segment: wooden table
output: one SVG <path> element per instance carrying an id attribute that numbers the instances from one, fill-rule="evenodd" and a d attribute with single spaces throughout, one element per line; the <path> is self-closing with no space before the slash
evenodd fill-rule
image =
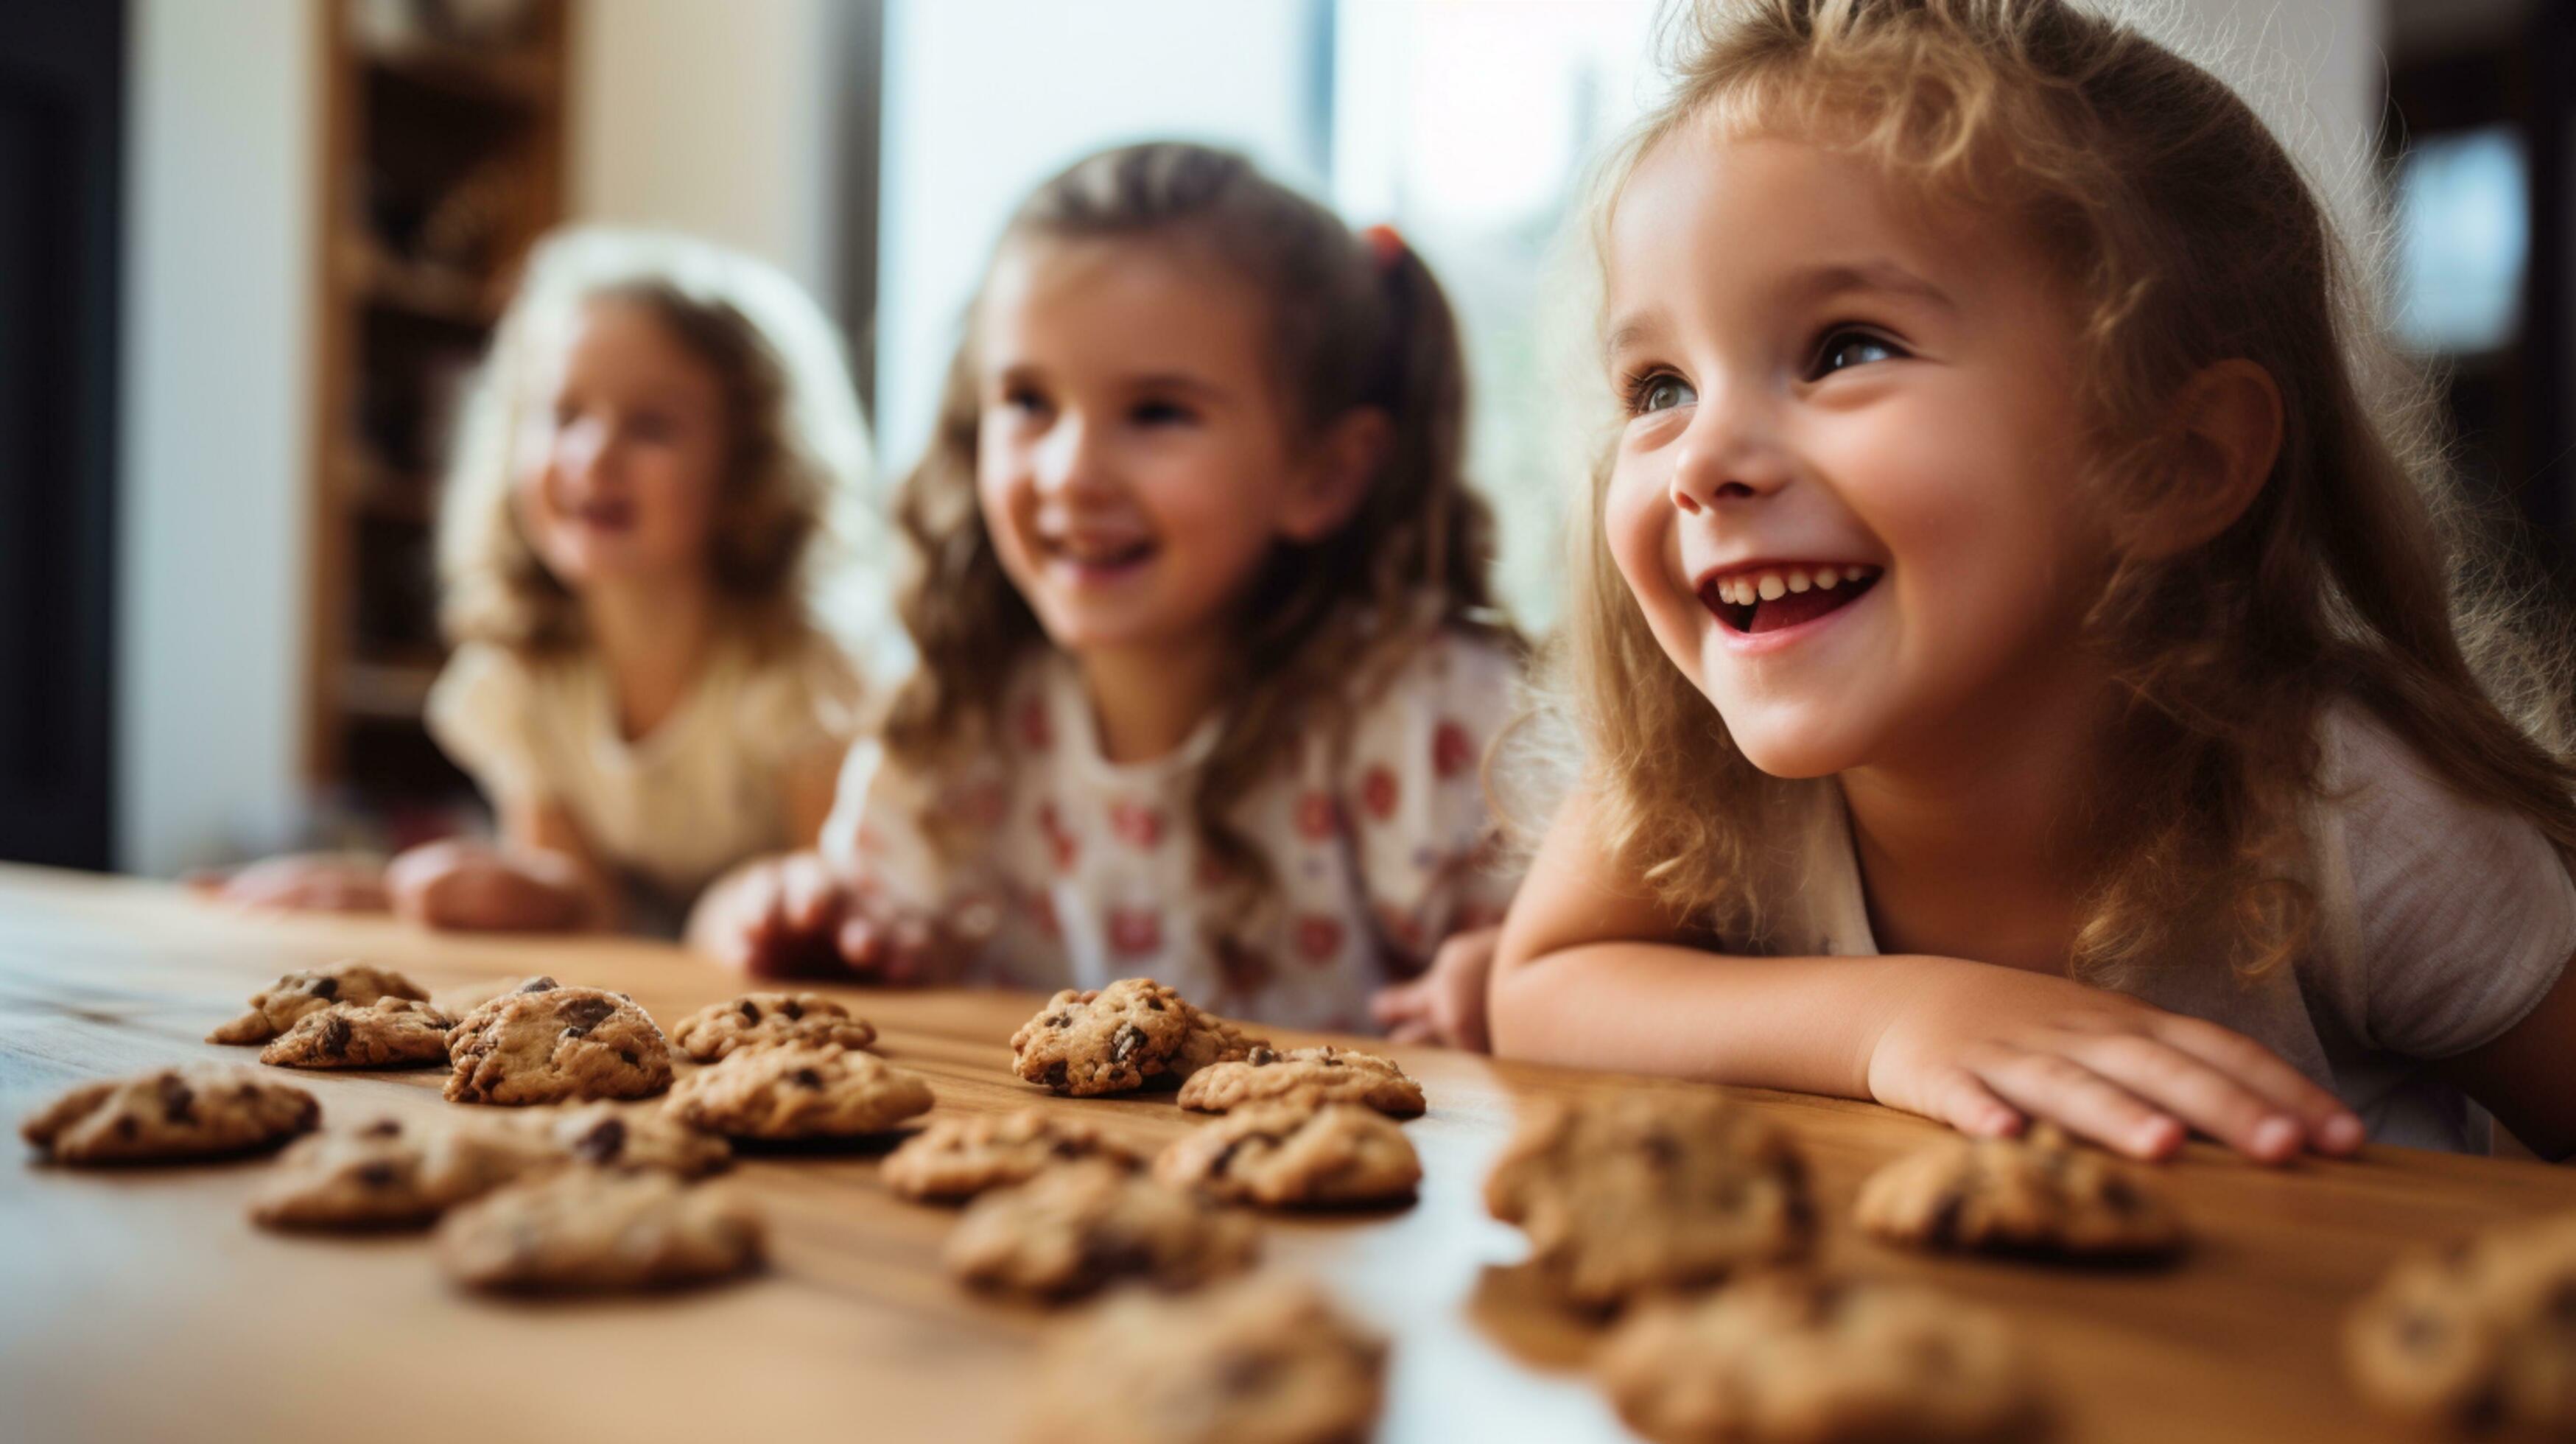
<path id="1" fill-rule="evenodd" d="M 0 1172 L 0 1435 L 13 1440 L 128 1439 L 982 1439 L 1007 1437 L 1028 1406 L 1033 1347 L 1059 1315 L 970 1295 L 942 1276 L 935 1255 L 953 1214 L 897 1201 L 879 1187 L 873 1155 L 747 1158 L 727 1184 L 757 1194 L 773 1224 L 773 1268 L 747 1285 L 639 1299 L 513 1304 L 445 1286 L 420 1239 L 283 1236 L 252 1228 L 242 1210 L 266 1163 L 87 1172 L 23 1161 Z M 1867 1104 L 1747 1092 L 1807 1144 L 1829 1226 L 1824 1263 L 1853 1274 L 1928 1279 L 2008 1312 L 2043 1370 L 2065 1440 L 2398 1439 L 2342 1387 L 2332 1340 L 2341 1311 L 2401 1249 L 2576 1203 L 2576 1174 L 2528 1164 L 2374 1148 L 2363 1160 L 2264 1170 L 2199 1147 L 2165 1171 L 2203 1239 L 2180 1269 L 2128 1274 L 1919 1259 L 1858 1240 L 1841 1221 L 1867 1170 L 1933 1134 L 1930 1125 Z M 621 941 L 439 938 L 373 919 L 255 918 L 219 911 L 160 885 L 0 867 L 0 1114 L 14 1120 L 72 1081 L 184 1060 L 252 1060 L 199 1038 L 278 972 L 356 954 L 399 967 L 433 990 L 537 972 L 628 991 L 665 1023 L 735 990 L 729 977 L 671 948 Z M 1590 1335 L 1543 1305 L 1510 1269 L 1521 1241 L 1482 1212 L 1481 1180 L 1525 1099 L 1674 1084 L 1509 1064 L 1433 1048 L 1386 1048 L 1425 1084 L 1432 1111 L 1408 1127 L 1428 1170 L 1416 1207 L 1366 1217 L 1280 1218 L 1265 1226 L 1268 1257 L 1317 1278 L 1396 1339 L 1385 1440 L 1579 1440 L 1628 1437 L 1579 1370 Z M 943 1112 L 1041 1105 L 1084 1115 L 1142 1145 L 1177 1137 L 1196 1122 L 1164 1098 L 1053 1101 L 1009 1076 L 1005 1040 L 1035 1002 L 1017 994 L 851 992 L 892 1058 L 931 1077 Z M 333 1115 L 441 1109 L 438 1071 L 299 1076 Z"/>

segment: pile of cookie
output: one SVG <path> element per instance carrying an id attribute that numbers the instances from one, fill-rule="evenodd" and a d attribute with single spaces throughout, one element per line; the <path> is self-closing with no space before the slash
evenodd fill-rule
<path id="1" fill-rule="evenodd" d="M 886 1158 L 881 1177 L 896 1195 L 931 1204 L 968 1204 L 943 1249 L 946 1267 L 966 1285 L 1055 1305 L 1127 1284 L 1088 1319 L 1057 1331 L 1040 1391 L 1046 1406 L 1032 1433 L 1050 1440 L 1337 1440 L 1364 1437 L 1382 1400 L 1386 1341 L 1347 1318 L 1310 1281 L 1255 1271 L 1260 1234 L 1243 1210 L 1393 1206 L 1413 1200 L 1423 1167 L 1397 1121 L 1426 1111 L 1421 1086 L 1386 1058 L 1332 1047 L 1279 1050 L 1147 978 L 1052 997 L 1011 1039 L 1014 1074 L 1059 1096 L 1093 1098 L 1171 1087 L 1178 1107 L 1218 1115 L 1147 1160 L 1088 1123 L 1038 1110 L 937 1120 Z"/>
<path id="2" fill-rule="evenodd" d="M 403 975 L 357 962 L 284 975 L 208 1036 L 209 1043 L 261 1046 L 260 1061 L 280 1068 L 337 1069 L 448 1065 L 445 1100 L 506 1108 L 420 1119 L 373 1115 L 322 1132 L 322 1108 L 308 1091 L 237 1068 L 182 1066 L 77 1087 L 23 1122 L 22 1135 L 61 1163 L 83 1165 L 208 1159 L 267 1149 L 294 1139 L 249 1205 L 254 1222 L 280 1231 L 435 1227 L 439 1260 L 459 1283 L 494 1290 L 607 1290 L 697 1283 L 749 1273 L 764 1257 L 765 1224 L 748 1200 L 698 1181 L 731 1165 L 734 1141 L 874 1136 L 933 1106 L 927 1082 L 866 1052 L 875 1029 L 820 994 L 752 993 L 685 1018 L 669 1038 L 629 995 L 530 977 L 468 1007 L 438 1003 Z M 704 1066 L 675 1081 L 674 1048 Z"/>

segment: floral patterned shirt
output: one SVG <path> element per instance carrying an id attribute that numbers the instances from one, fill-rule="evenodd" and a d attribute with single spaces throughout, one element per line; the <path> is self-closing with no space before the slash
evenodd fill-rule
<path id="1" fill-rule="evenodd" d="M 1218 885 L 1191 820 L 1195 784 L 1223 719 L 1212 716 L 1171 756 L 1133 765 L 1104 759 L 1075 662 L 1049 647 L 1020 661 L 1004 694 L 1002 735 L 990 760 L 956 777 L 918 777 L 891 763 L 873 738 L 851 750 L 823 850 L 885 891 L 894 908 L 938 917 L 976 944 L 973 981 L 1041 990 L 1096 987 L 1123 976 L 1151 975 L 1217 1012 L 1283 1026 L 1363 1030 L 1372 991 L 1419 969 L 1448 934 L 1498 922 L 1518 879 L 1498 867 L 1480 762 L 1515 705 L 1519 663 L 1501 644 L 1452 629 L 1431 635 L 1354 709 L 1340 737 L 1313 736 L 1239 803 L 1230 821 L 1266 857 L 1274 882 L 1267 900 L 1246 911 L 1239 890 Z M 971 839 L 943 855 L 920 824 L 935 815 Z"/>

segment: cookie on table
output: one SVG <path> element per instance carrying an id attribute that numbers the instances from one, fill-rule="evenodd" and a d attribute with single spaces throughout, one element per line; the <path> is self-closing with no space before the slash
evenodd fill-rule
<path id="1" fill-rule="evenodd" d="M 734 1137 L 773 1140 L 856 1137 L 881 1132 L 934 1106 L 928 1082 L 871 1054 L 828 1044 L 776 1044 L 742 1051 L 679 1082 L 666 1106 L 675 1117 L 695 1127 Z"/>
<path id="2" fill-rule="evenodd" d="M 445 1120 L 423 1124 L 385 1116 L 354 1128 L 339 1129 L 302 1139 L 281 1155 L 270 1182 L 251 1200 L 250 1217 L 263 1226 L 288 1230 L 424 1227 L 449 1209 L 528 1174 L 562 1166 L 564 1151 L 536 1131 L 494 1120 Z"/>
<path id="3" fill-rule="evenodd" d="M 204 1041 L 219 1044 L 260 1044 L 279 1036 L 308 1014 L 341 1003 L 365 1006 L 387 997 L 426 1002 L 428 994 L 400 973 L 355 962 L 343 962 L 319 969 L 286 973 L 270 986 L 250 996 L 245 1014 L 213 1029 Z"/>
<path id="4" fill-rule="evenodd" d="M 105 1164 L 206 1158 L 264 1149 L 317 1127 L 321 1110 L 311 1093 L 240 1068 L 171 1067 L 118 1079 L 93 1081 L 73 1088 L 22 1122 L 21 1136 L 63 1164 Z"/>
<path id="5" fill-rule="evenodd" d="M 1281 1052 L 1264 1046 L 1252 1048 L 1243 1060 L 1217 1063 L 1198 1071 L 1181 1087 L 1176 1101 L 1184 1108 L 1224 1113 L 1249 1103 L 1271 1101 L 1360 1103 L 1393 1117 L 1417 1117 L 1426 1110 L 1421 1086 L 1390 1060 L 1370 1054 L 1324 1045 Z"/>
<path id="6" fill-rule="evenodd" d="M 1656 1089 L 1540 1107 L 1515 1134 L 1487 1179 L 1486 1200 L 1492 1216 L 1521 1227 L 1531 1243 L 1531 1265 L 1567 1300 L 1587 1308 L 1609 1308 L 1644 1292 L 1707 1284 L 1744 1269 L 1803 1257 L 1814 1234 L 1814 1213 L 1803 1160 L 1786 1132 L 1721 1095 Z"/>
<path id="7" fill-rule="evenodd" d="M 1149 979 L 1134 977 L 1088 991 L 1063 990 L 1015 1033 L 1011 1041 L 1016 1076 L 1061 1094 L 1087 1096 L 1138 1089 L 1165 1072 L 1197 1025 L 1193 1009 L 1173 990 Z"/>
<path id="8" fill-rule="evenodd" d="M 1218 1063 L 1240 1061 L 1249 1057 L 1254 1048 L 1269 1048 L 1268 1038 L 1249 1034 L 1236 1023 L 1192 1006 L 1189 1026 L 1178 1049 L 1166 1063 L 1163 1077 L 1180 1083 L 1205 1068 Z"/>
<path id="9" fill-rule="evenodd" d="M 1044 1109 L 1028 1108 L 1009 1113 L 940 1117 L 888 1155 L 879 1174 L 891 1193 L 914 1201 L 956 1202 L 991 1189 L 1023 1183 L 1054 1164 L 1075 1159 L 1098 1159 L 1122 1168 L 1136 1168 L 1142 1160 L 1086 1122 L 1051 1117 Z"/>
<path id="10" fill-rule="evenodd" d="M 320 1069 L 371 1069 L 448 1063 L 447 1039 L 455 1020 L 423 1001 L 385 996 L 370 1004 L 336 1003 L 305 1015 L 263 1049 L 259 1061 L 274 1066 Z"/>
<path id="11" fill-rule="evenodd" d="M 2030 1139 L 1948 1137 L 1882 1168 L 1862 1184 L 1854 1215 L 1863 1231 L 1890 1242 L 1932 1250 L 1982 1251 L 2112 1259 L 2147 1259 L 2170 1255 L 2186 1241 L 2181 1219 L 2162 1194 L 2132 1170 L 2093 1150 L 2076 1148 L 2054 1130 L 2039 1130 Z"/>
<path id="12" fill-rule="evenodd" d="M 1368 1437 L 1382 1404 L 1387 1349 L 1384 1339 L 1348 1321 L 1311 1283 L 1267 1273 L 1181 1297 L 1124 1291 L 1081 1322 L 1055 1331 L 1024 1438 L 1038 1444 L 1347 1444 Z"/>
<path id="13" fill-rule="evenodd" d="M 2028 1368 L 2000 1316 L 1929 1290 L 1772 1274 L 1747 1279 L 1694 1300 L 1657 1302 L 1621 1324 L 1604 1346 L 1594 1366 L 1604 1390 L 1631 1427 L 1661 1444 L 1822 1444 L 1845 1440 L 1973 1441 L 2014 1437 L 2027 1430 L 2037 1411 Z"/>
<path id="14" fill-rule="evenodd" d="M 1423 1173 L 1417 1153 L 1399 1125 L 1372 1109 L 1348 1103 L 1271 1102 L 1237 1108 L 1168 1146 L 1155 1161 L 1154 1177 L 1172 1187 L 1197 1189 L 1221 1201 L 1271 1206 L 1384 1204 L 1412 1199 Z"/>
<path id="15" fill-rule="evenodd" d="M 1079 1160 L 1050 1168 L 1023 1185 L 988 1192 L 971 1204 L 947 1240 L 942 1257 L 951 1273 L 969 1284 L 1049 1298 L 1073 1297 L 1127 1277 L 1176 1290 L 1247 1269 L 1258 1246 L 1252 1222 L 1192 1194 L 1166 1187 L 1104 1160 Z"/>
<path id="16" fill-rule="evenodd" d="M 763 1256 L 765 1229 L 759 1213 L 722 1185 L 691 1186 L 665 1172 L 569 1168 L 501 1189 L 447 1213 L 435 1236 L 441 1264 L 451 1278 L 470 1287 L 510 1291 L 600 1291 L 668 1287 L 727 1278 L 755 1267 Z"/>
<path id="17" fill-rule="evenodd" d="M 685 1178 L 701 1177 L 730 1167 L 733 1151 L 724 1137 L 699 1129 L 658 1106 L 598 1102 L 559 1110 L 546 1124 L 553 1143 L 578 1162 L 614 1169 L 657 1170 Z"/>
<path id="18" fill-rule="evenodd" d="M 701 1062 L 715 1062 L 740 1049 L 777 1043 L 831 1043 L 855 1050 L 867 1047 L 878 1036 L 872 1024 L 853 1016 L 841 1003 L 816 993 L 754 992 L 700 1010 L 681 1021 L 672 1031 L 672 1041 L 691 1058 Z"/>
<path id="19" fill-rule="evenodd" d="M 649 1016 L 625 994 L 559 984 L 540 976 L 479 1006 L 456 1025 L 447 1039 L 454 1069 L 443 1094 L 450 1102 L 518 1105 L 656 1095 L 668 1088 L 674 1072 L 667 1041 Z"/>
<path id="20" fill-rule="evenodd" d="M 2576 1213 L 2499 1228 L 2445 1256 L 2416 1258 L 2401 1264 L 2351 1312 L 2343 1333 L 2348 1373 L 2362 1394 L 2383 1409 L 2417 1419 L 2477 1427 L 2512 1425 L 2556 1433 L 2576 1432 Z"/>

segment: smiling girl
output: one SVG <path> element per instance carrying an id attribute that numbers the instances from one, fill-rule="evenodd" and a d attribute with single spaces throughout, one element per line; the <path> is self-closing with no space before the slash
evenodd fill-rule
<path id="1" fill-rule="evenodd" d="M 815 619 L 810 596 L 835 503 L 863 483 L 867 440 L 834 330 L 799 288 L 765 263 L 678 237 L 583 229 L 542 244 L 501 326 L 469 407 L 441 511 L 442 621 L 456 649 L 428 700 L 429 729 L 494 805 L 498 843 L 451 841 L 410 849 L 382 868 L 341 858 L 273 858 L 223 885 L 234 901 L 268 906 L 390 906 L 432 926 L 478 929 L 618 927 L 674 932 L 694 894 L 727 866 L 817 837 L 855 720 L 855 673 Z"/>
<path id="2" fill-rule="evenodd" d="M 853 750 L 822 855 L 752 868 L 700 908 L 691 935 L 729 963 L 767 971 L 815 954 L 896 979 L 938 970 L 1043 990 L 1148 973 L 1216 1009 L 1282 1024 L 1355 1027 L 1384 985 L 1419 972 L 1458 933 L 1429 984 L 1383 997 L 1381 1019 L 1404 1030 L 1472 1040 L 1485 960 L 1511 881 L 1482 865 L 1490 827 L 1478 763 L 1518 676 L 1514 640 L 1489 605 L 1486 508 L 1461 478 L 1464 379 L 1454 322 L 1433 276 L 1389 231 L 1355 237 L 1337 218 L 1222 151 L 1160 143 L 1097 154 L 1038 189 L 1010 223 L 970 317 L 929 453 L 905 485 L 900 513 L 917 561 L 902 610 L 922 659 L 881 736 Z"/>
<path id="3" fill-rule="evenodd" d="M 2476 562 L 2411 407 L 2367 400 L 2380 364 L 2326 216 L 2277 142 L 2225 86 L 2124 26 L 2054 0 L 1741 0 L 1700 11 L 1677 95 L 1628 152 L 1601 216 L 1606 361 L 1626 414 L 1588 508 L 1569 678 L 1589 770 L 1549 834 L 1505 931 L 1491 994 L 1498 1052 L 1874 1099 L 1991 1134 L 2044 1118 L 2141 1157 L 2167 1154 L 2195 1129 L 2264 1160 L 2381 1141 L 2482 1148 L 2490 1109 L 2544 1152 L 2576 1145 L 2576 1101 L 2562 1070 L 2576 1039 L 2576 894 L 2565 652 L 2446 584 L 2446 564 Z"/>

